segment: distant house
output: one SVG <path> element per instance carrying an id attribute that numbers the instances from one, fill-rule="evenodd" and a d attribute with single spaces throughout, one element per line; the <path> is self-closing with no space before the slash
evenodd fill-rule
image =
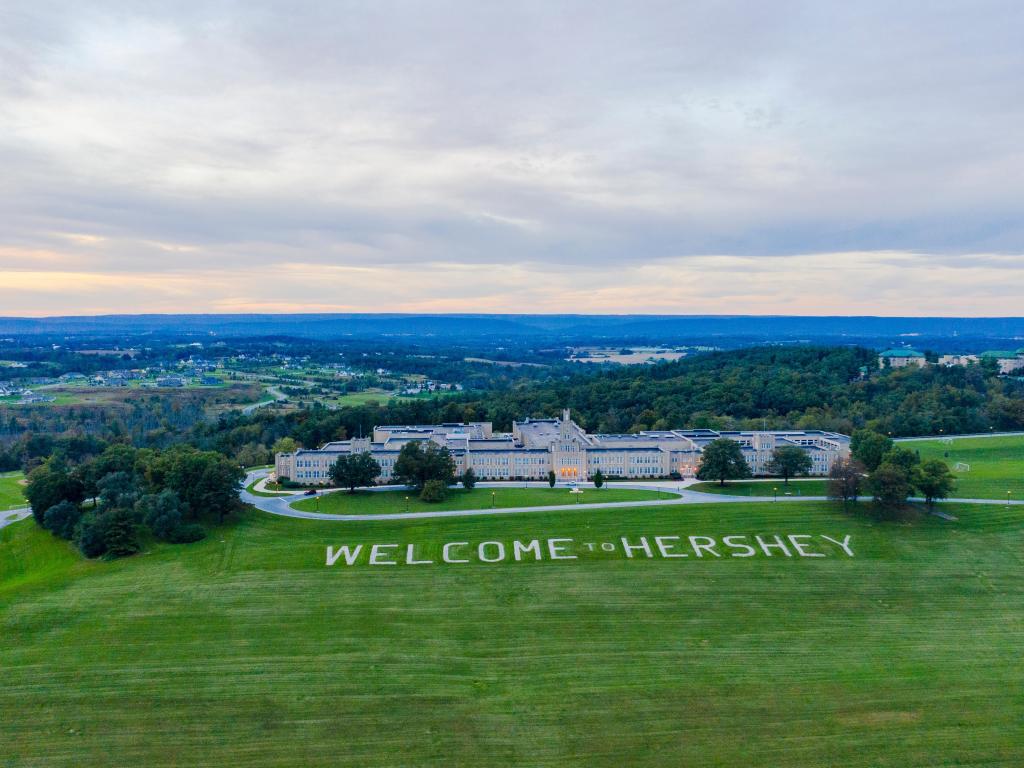
<path id="1" fill-rule="evenodd" d="M 30 404 L 39 403 L 52 402 L 56 399 L 51 396 L 46 396 L 26 391 L 19 402 L 19 404 Z"/>
<path id="2" fill-rule="evenodd" d="M 156 385 L 159 387 L 184 387 L 185 383 L 184 379 L 178 376 L 164 376 L 156 379 Z"/>
<path id="3" fill-rule="evenodd" d="M 927 365 L 927 361 L 924 354 L 916 350 L 907 348 L 905 349 L 891 349 L 881 352 L 878 357 L 880 368 L 890 367 L 891 368 L 900 368 L 912 365 L 920 367 Z"/>
<path id="4" fill-rule="evenodd" d="M 1024 369 L 1024 347 L 1016 352 L 1010 351 L 995 350 L 983 352 L 978 356 L 983 360 L 995 360 L 1000 374 L 1007 374 L 1019 371 Z"/>
<path id="5" fill-rule="evenodd" d="M 200 378 L 200 384 L 204 386 L 215 386 L 220 385 L 221 381 L 218 377 L 209 375 L 205 375 Z"/>
<path id="6" fill-rule="evenodd" d="M 938 357 L 938 364 L 946 367 L 961 366 L 965 366 L 972 363 L 978 363 L 979 357 L 973 354 L 948 354 Z"/>

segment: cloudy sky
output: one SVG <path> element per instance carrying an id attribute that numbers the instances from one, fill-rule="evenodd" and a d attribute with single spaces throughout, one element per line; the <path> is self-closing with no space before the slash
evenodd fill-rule
<path id="1" fill-rule="evenodd" d="M 1017 0 L 806 2 L 594 2 L 384 2 L 192 2 L 0 0 L 0 315 L 90 314 L 111 312 L 478 311 L 511 312 L 1024 315 L 1024 4 Z"/>

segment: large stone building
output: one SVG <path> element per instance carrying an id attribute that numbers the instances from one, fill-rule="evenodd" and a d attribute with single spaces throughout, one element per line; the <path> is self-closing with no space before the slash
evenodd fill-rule
<path id="1" fill-rule="evenodd" d="M 527 419 L 513 424 L 512 433 L 494 433 L 490 422 L 429 425 L 374 427 L 372 437 L 327 443 L 321 447 L 276 455 L 275 475 L 304 484 L 328 484 L 330 468 L 340 456 L 369 451 L 381 466 L 380 482 L 389 482 L 401 447 L 413 441 L 447 447 L 453 455 L 459 474 L 471 467 L 480 480 L 544 480 L 552 470 L 560 481 L 588 480 L 599 469 L 605 477 L 632 479 L 695 476 L 704 446 L 722 436 L 739 442 L 754 475 L 765 475 L 776 446 L 799 446 L 811 456 L 813 475 L 826 475 L 837 458 L 849 455 L 849 437 L 840 434 L 814 430 L 760 431 L 667 430 L 625 434 L 589 434 L 572 421 L 566 409 L 560 419 Z"/>

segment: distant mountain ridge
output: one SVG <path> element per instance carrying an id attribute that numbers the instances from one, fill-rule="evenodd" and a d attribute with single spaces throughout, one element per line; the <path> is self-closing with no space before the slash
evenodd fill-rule
<path id="1" fill-rule="evenodd" d="M 460 314 L 381 314 L 163 314 L 76 316 L 34 318 L 0 317 L 0 334 L 26 335 L 95 334 L 137 334 L 141 333 L 234 336 L 256 336 L 279 335 L 322 339 L 403 335 L 416 336 L 523 337 L 566 336 L 616 339 L 635 338 L 668 339 L 723 336 L 773 339 L 895 337 L 949 337 L 954 336 L 1006 338 L 1024 337 L 1024 317 L 965 318 L 945 317 L 674 315 L 600 315 Z"/>

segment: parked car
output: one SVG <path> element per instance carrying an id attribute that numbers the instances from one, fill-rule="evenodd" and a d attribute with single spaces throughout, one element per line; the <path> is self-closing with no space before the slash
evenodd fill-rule
<path id="1" fill-rule="evenodd" d="M 317 491 L 313 489 L 310 489 L 304 492 L 305 497 L 306 496 L 313 496 L 317 495 Z"/>

